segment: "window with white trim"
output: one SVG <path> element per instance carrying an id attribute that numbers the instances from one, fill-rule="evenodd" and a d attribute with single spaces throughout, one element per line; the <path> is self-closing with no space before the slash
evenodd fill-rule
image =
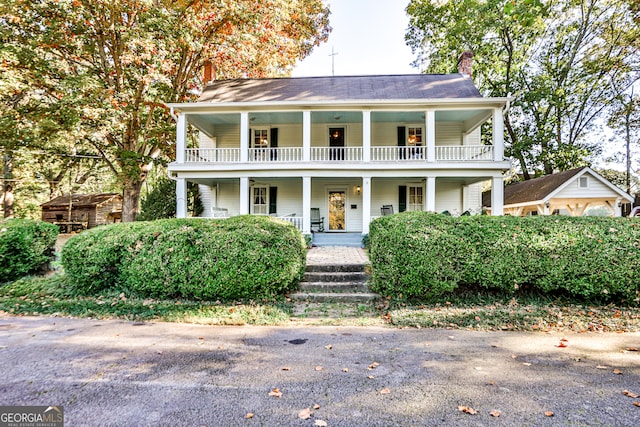
<path id="1" fill-rule="evenodd" d="M 424 206 L 423 201 L 423 186 L 408 186 L 408 201 L 407 210 L 412 211 L 422 211 Z"/>
<path id="2" fill-rule="evenodd" d="M 269 148 L 269 128 L 252 128 L 253 135 L 252 139 L 253 143 L 253 148 Z"/>
<path id="3" fill-rule="evenodd" d="M 578 180 L 578 188 L 583 189 L 587 189 L 589 186 L 589 181 L 587 176 L 580 176 Z"/>
<path id="4" fill-rule="evenodd" d="M 252 188 L 251 209 L 251 213 L 258 215 L 264 215 L 268 214 L 268 186 L 255 186 Z"/>

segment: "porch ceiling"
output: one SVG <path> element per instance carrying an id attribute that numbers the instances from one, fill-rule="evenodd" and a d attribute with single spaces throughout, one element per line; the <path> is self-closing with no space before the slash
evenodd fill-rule
<path id="1" fill-rule="evenodd" d="M 461 122 L 466 131 L 473 129 L 492 116 L 492 109 L 478 109 L 458 110 L 457 109 L 436 111 L 435 116 L 436 123 L 441 122 Z M 206 133 L 211 134 L 216 125 L 240 125 L 240 113 L 199 113 L 197 114 L 188 114 L 188 122 Z M 302 125 L 303 115 L 301 111 L 274 111 L 272 112 L 250 112 L 249 119 L 251 126 L 260 125 L 265 126 L 269 125 L 290 124 Z M 312 123 L 317 124 L 323 123 L 332 124 L 362 123 L 362 111 L 356 110 L 337 110 L 328 110 L 312 111 L 311 116 Z M 372 123 L 409 123 L 414 124 L 423 123 L 425 119 L 425 111 L 372 111 L 371 118 Z"/>

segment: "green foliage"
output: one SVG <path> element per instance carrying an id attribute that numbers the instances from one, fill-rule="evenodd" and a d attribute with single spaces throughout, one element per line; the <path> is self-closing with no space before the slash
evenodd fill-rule
<path id="1" fill-rule="evenodd" d="M 307 56 L 315 46 L 327 40 L 330 29 L 328 22 L 329 9 L 319 0 L 237 0 L 231 1 L 135 0 L 5 0 L 0 3 L 0 144 L 12 149 L 23 146 L 58 154 L 82 154 L 84 170 L 92 172 L 93 156 L 116 177 L 123 191 L 123 221 L 133 221 L 136 216 L 141 188 L 154 162 L 166 160 L 174 156 L 172 142 L 175 137 L 174 125 L 165 102 L 193 101 L 202 87 L 202 70 L 207 62 L 217 71 L 212 78 L 269 77 L 287 74 L 298 60 Z M 73 170 L 61 157 L 54 165 L 53 176 Z M 75 167 L 81 164 L 74 158 Z"/>
<path id="2" fill-rule="evenodd" d="M 176 183 L 165 176 L 157 180 L 153 188 L 141 201 L 141 212 L 136 219 L 140 221 L 147 221 L 171 218 L 175 217 L 176 213 Z M 188 210 L 195 216 L 199 216 L 202 212 L 203 208 L 197 184 L 187 183 Z"/>
<path id="3" fill-rule="evenodd" d="M 640 302 L 640 286 L 634 275 L 640 270 L 640 222 L 626 218 L 572 217 L 449 217 L 437 214 L 419 213 L 404 213 L 377 219 L 371 225 L 372 289 L 384 295 L 402 295 L 406 297 L 427 297 L 449 293 L 461 286 L 515 294 L 523 290 L 531 290 L 554 294 L 562 294 L 587 300 Z"/>
<path id="4" fill-rule="evenodd" d="M 474 51 L 473 75 L 483 93 L 493 97 L 512 96 L 513 100 L 505 117 L 506 155 L 513 156 L 527 178 L 528 171 L 541 170 L 546 174 L 585 165 L 590 155 L 597 154 L 599 141 L 590 134 L 599 118 L 603 120 L 612 103 L 640 77 L 637 69 L 640 22 L 629 10 L 628 2 L 616 0 L 585 1 L 581 0 L 453 0 L 435 1 L 412 0 L 407 7 L 410 23 L 406 36 L 407 42 L 419 56 L 416 63 L 429 72 L 455 73 L 457 60 L 463 51 Z"/>
<path id="5" fill-rule="evenodd" d="M 40 221 L 21 219 L 9 219 L 0 221 L 0 282 L 10 281 L 40 269 L 53 259 L 53 250 L 58 232 L 58 228 L 54 225 Z"/>
<path id="6" fill-rule="evenodd" d="M 116 289 L 142 296 L 195 298 L 205 300 L 255 298 L 270 298 L 290 291 L 303 274 L 306 256 L 305 242 L 300 232 L 291 224 L 269 217 L 241 216 L 222 220 L 178 219 L 112 225 L 87 231 L 69 240 L 62 250 L 62 262 L 66 273 L 79 292 L 93 293 Z"/>

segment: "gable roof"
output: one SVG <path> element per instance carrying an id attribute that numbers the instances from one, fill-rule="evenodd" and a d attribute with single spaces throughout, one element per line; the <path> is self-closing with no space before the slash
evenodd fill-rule
<path id="1" fill-rule="evenodd" d="M 483 98 L 469 77 L 458 74 L 408 74 L 404 75 L 335 76 L 315 77 L 249 79 L 236 79 L 215 81 L 207 85 L 198 101 L 214 103 L 243 102 L 323 101 L 395 100 L 414 99 L 438 99 Z"/>
<path id="2" fill-rule="evenodd" d="M 75 207 L 88 207 L 97 206 L 103 203 L 110 201 L 114 198 L 123 198 L 119 193 L 104 193 L 102 194 L 92 194 L 86 195 L 80 194 L 72 195 L 71 198 L 72 205 Z M 69 207 L 70 195 L 64 195 L 55 198 L 45 203 L 41 204 L 42 209 L 43 208 Z"/>
<path id="3" fill-rule="evenodd" d="M 580 176 L 587 173 L 600 181 L 620 196 L 630 201 L 632 197 L 625 193 L 620 189 L 588 167 L 583 167 L 561 172 L 507 185 L 504 189 L 504 206 L 534 202 L 543 202 L 550 199 L 555 195 Z M 489 190 L 488 192 L 483 193 L 483 206 L 491 207 L 491 194 Z"/>

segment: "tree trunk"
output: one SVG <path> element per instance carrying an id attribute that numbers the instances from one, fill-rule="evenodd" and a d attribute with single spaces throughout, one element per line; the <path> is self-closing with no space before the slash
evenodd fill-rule
<path id="1" fill-rule="evenodd" d="M 144 180 L 131 180 L 129 179 L 124 182 L 122 215 L 122 222 L 131 222 L 135 221 L 138 212 L 141 190 Z"/>

